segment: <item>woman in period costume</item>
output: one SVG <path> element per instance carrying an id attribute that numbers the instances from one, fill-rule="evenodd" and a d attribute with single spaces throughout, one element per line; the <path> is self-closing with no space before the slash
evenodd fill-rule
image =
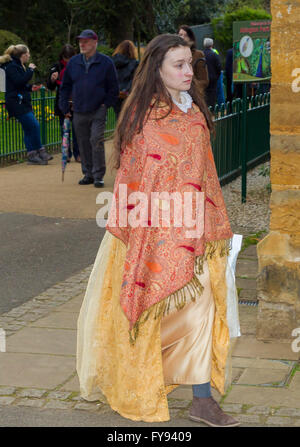
<path id="1" fill-rule="evenodd" d="M 159 422 L 169 420 L 167 394 L 180 384 L 193 385 L 193 400 L 189 418 L 215 426 L 234 426 L 240 423 L 223 412 L 211 394 L 210 384 L 224 395 L 226 362 L 229 350 L 229 332 L 226 316 L 226 268 L 228 245 L 232 235 L 216 170 L 210 143 L 210 133 L 213 129 L 213 122 L 204 101 L 193 80 L 192 55 L 189 45 L 179 36 L 166 34 L 154 38 L 148 45 L 134 78 L 132 90 L 120 114 L 114 141 L 117 172 L 114 188 L 114 198 L 110 211 L 105 233 L 89 281 L 78 322 L 77 367 L 82 397 L 88 400 L 102 399 L 104 395 L 112 409 L 125 417 L 136 421 Z M 174 197 L 174 208 L 171 207 L 170 197 Z M 179 211 L 184 211 L 182 220 Z"/>

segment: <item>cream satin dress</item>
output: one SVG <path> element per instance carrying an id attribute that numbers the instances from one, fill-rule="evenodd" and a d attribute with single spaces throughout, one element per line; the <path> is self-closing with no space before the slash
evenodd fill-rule
<path id="1" fill-rule="evenodd" d="M 98 252 L 88 284 L 78 320 L 77 347 L 77 369 L 80 385 L 81 396 L 87 400 L 107 401 L 113 410 L 125 417 L 135 421 L 158 422 L 169 420 L 167 394 L 180 384 L 198 384 L 210 381 L 220 392 L 224 393 L 225 370 L 229 344 L 229 333 L 226 321 L 226 260 L 216 253 L 214 257 L 204 262 L 203 274 L 198 278 L 203 286 L 203 291 L 193 302 L 187 299 L 187 303 L 181 310 L 171 307 L 167 315 L 154 318 L 154 312 L 140 327 L 139 334 L 134 345 L 129 342 L 129 323 L 119 303 L 126 249 L 125 244 L 106 230 Z M 186 294 L 190 293 L 188 288 Z"/>

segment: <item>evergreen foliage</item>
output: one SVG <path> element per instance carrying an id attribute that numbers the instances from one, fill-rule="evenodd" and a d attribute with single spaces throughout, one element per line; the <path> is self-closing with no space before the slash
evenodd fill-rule
<path id="1" fill-rule="evenodd" d="M 263 9 L 254 9 L 247 6 L 243 6 L 243 7 L 237 10 L 231 12 L 227 12 L 220 17 L 216 18 L 212 20 L 212 25 L 215 39 L 220 43 L 224 52 L 232 47 L 233 39 L 233 22 L 239 21 L 262 20 L 271 20 L 271 16 L 268 12 Z"/>
<path id="2" fill-rule="evenodd" d="M 19 37 L 15 34 L 9 31 L 0 29 L 0 55 L 2 55 L 7 48 L 11 45 L 22 44 L 24 44 L 24 41 Z"/>
<path id="3" fill-rule="evenodd" d="M 250 9 L 239 8 L 246 5 L 264 9 L 270 0 L 210 0 L 153 0 L 55 0 L 21 0 L 1 0 L 0 17 L 0 29 L 4 29 L 16 35 L 6 40 L 0 36 L 0 48 L 3 52 L 10 44 L 25 42 L 29 47 L 31 54 L 31 61 L 37 65 L 36 81 L 45 82 L 49 67 L 56 61 L 63 44 L 70 43 L 78 49 L 76 37 L 83 29 L 92 29 L 99 35 L 101 47 L 104 53 L 110 55 L 118 44 L 125 39 L 133 40 L 136 45 L 145 44 L 157 34 L 166 32 L 175 33 L 179 25 L 184 23 L 190 26 L 210 22 L 212 18 L 222 15 L 221 18 L 214 19 L 215 37 L 223 41 L 226 48 L 231 47 L 232 37 L 232 21 L 237 20 L 246 20 L 254 18 L 271 18 L 265 11 L 257 15 L 249 14 Z M 238 11 L 242 11 L 241 15 L 237 15 Z"/>

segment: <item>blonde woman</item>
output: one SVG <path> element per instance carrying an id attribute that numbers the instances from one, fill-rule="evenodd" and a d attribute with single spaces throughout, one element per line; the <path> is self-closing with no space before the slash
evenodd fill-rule
<path id="1" fill-rule="evenodd" d="M 115 112 L 117 117 L 119 116 L 124 101 L 130 93 L 133 79 L 134 75 L 139 63 L 135 57 L 135 47 L 132 41 L 128 40 L 123 40 L 117 47 L 112 55 L 112 59 L 115 65 L 117 71 L 119 87 L 120 91 L 118 101 L 114 107 Z"/>
<path id="2" fill-rule="evenodd" d="M 27 151 L 28 160 L 28 164 L 37 165 L 47 165 L 49 160 L 53 158 L 46 151 L 41 142 L 40 133 L 40 126 L 32 111 L 31 98 L 31 91 L 36 91 L 40 89 L 40 86 L 28 84 L 33 76 L 36 65 L 31 63 L 26 67 L 30 58 L 30 53 L 28 47 L 22 44 L 17 45 L 11 45 L 0 58 L 0 63 L 5 70 L 6 78 L 5 106 L 10 118 L 15 117 L 20 123 L 24 132 L 24 140 Z"/>

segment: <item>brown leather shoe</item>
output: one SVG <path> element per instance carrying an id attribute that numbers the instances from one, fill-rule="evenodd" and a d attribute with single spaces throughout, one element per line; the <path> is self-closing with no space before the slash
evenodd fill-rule
<path id="1" fill-rule="evenodd" d="M 210 426 L 215 427 L 234 427 L 240 425 L 240 422 L 235 419 L 231 416 L 224 413 L 217 402 L 212 397 L 206 398 L 201 398 L 193 397 L 192 405 L 189 412 L 189 416 L 191 420 L 198 422 L 203 422 Z"/>

